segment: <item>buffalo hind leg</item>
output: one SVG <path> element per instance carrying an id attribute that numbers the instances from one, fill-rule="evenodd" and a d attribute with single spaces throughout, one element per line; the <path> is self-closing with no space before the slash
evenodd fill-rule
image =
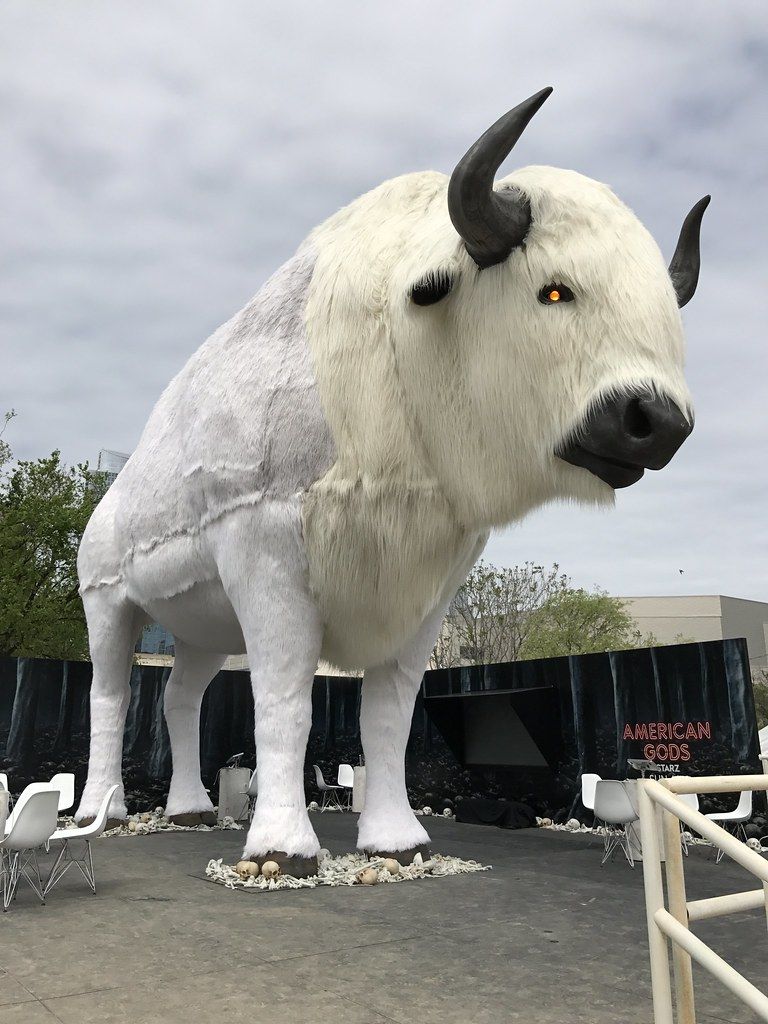
<path id="1" fill-rule="evenodd" d="M 123 823 L 127 817 L 122 777 L 123 734 L 130 697 L 130 678 L 134 648 L 140 630 L 147 621 L 145 613 L 126 599 L 119 587 L 106 586 L 87 590 L 83 595 L 93 670 L 90 694 L 90 753 L 87 780 L 75 817 L 78 824 L 84 826 L 94 819 L 109 788 L 115 784 L 119 787 L 110 805 L 107 827 Z"/>
<path id="2" fill-rule="evenodd" d="M 172 756 L 172 775 L 165 812 L 167 817 L 176 824 L 190 826 L 201 824 L 214 825 L 216 820 L 212 802 L 202 783 L 200 772 L 200 710 L 205 691 L 213 678 L 223 665 L 226 655 L 199 650 L 177 639 L 173 669 L 167 682 L 164 695 L 164 713 L 169 734 Z"/>

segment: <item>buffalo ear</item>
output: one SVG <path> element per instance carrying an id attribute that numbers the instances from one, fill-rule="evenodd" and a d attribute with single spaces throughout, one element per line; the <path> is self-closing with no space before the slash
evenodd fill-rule
<path id="1" fill-rule="evenodd" d="M 445 269 L 439 269 L 435 271 L 431 271 L 413 285 L 410 290 L 410 297 L 413 303 L 420 306 L 425 306 L 437 303 L 449 294 L 453 287 L 454 281 L 453 275 Z"/>

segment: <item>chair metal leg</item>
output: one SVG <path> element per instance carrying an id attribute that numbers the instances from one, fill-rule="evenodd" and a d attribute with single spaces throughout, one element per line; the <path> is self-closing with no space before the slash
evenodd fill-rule
<path id="1" fill-rule="evenodd" d="M 323 791 L 323 796 L 321 808 L 321 811 L 329 807 L 335 807 L 341 810 L 342 809 L 337 790 L 329 788 Z"/>
<path id="2" fill-rule="evenodd" d="M 93 894 L 96 895 L 96 887 L 94 867 L 93 865 L 92 848 L 90 841 L 86 842 L 87 849 L 88 867 L 90 886 Z"/>
<path id="3" fill-rule="evenodd" d="M 44 891 L 46 895 L 61 879 L 71 865 L 71 861 L 66 859 L 68 845 L 68 841 L 63 841 L 50 871 L 46 882 Z"/>
<path id="4" fill-rule="evenodd" d="M 621 846 L 623 851 L 630 866 L 630 867 L 634 868 L 634 862 L 631 845 L 631 842 L 628 828 L 623 829 L 623 835 L 621 839 Z"/>
<path id="5" fill-rule="evenodd" d="M 609 859 L 613 860 L 616 850 L 619 849 L 623 852 L 630 866 L 634 868 L 634 861 L 631 848 L 630 838 L 626 828 L 614 828 L 611 830 L 607 830 L 604 836 L 604 854 L 601 862 L 601 866 L 605 864 Z"/>
<path id="6" fill-rule="evenodd" d="M 744 822 L 738 822 L 733 824 L 729 823 L 722 826 L 731 834 L 742 842 L 747 843 L 747 837 Z M 723 849 L 719 849 L 714 863 L 719 864 L 725 855 Z"/>
<path id="7" fill-rule="evenodd" d="M 96 887 L 91 844 L 89 840 L 82 840 L 84 847 L 82 856 L 78 856 L 72 850 L 72 842 L 77 843 L 81 840 L 67 840 L 62 843 L 62 847 L 48 877 L 44 890 L 46 894 L 57 885 L 72 865 L 76 866 L 83 876 L 92 892 L 96 894 Z"/>
<path id="8" fill-rule="evenodd" d="M 38 861 L 37 850 L 18 851 L 15 858 L 16 867 L 13 899 L 15 898 L 19 881 L 21 877 L 25 879 L 43 904 L 45 903 L 45 893 Z"/>
<path id="9" fill-rule="evenodd" d="M 608 827 L 604 835 L 604 854 L 601 862 L 601 866 L 605 864 L 609 858 L 612 858 L 618 843 L 618 838 L 615 830 L 610 830 Z"/>
<path id="10" fill-rule="evenodd" d="M 680 841 L 683 854 L 687 857 L 689 853 L 688 842 L 686 838 L 685 823 L 680 822 Z"/>
<path id="11" fill-rule="evenodd" d="M 19 873 L 19 859 L 20 855 L 18 851 L 11 855 L 9 851 L 7 854 L 7 867 L 4 873 L 3 898 L 3 913 L 7 911 L 14 897 L 18 883 Z"/>
<path id="12" fill-rule="evenodd" d="M 599 844 L 600 834 L 596 832 L 601 826 L 601 822 L 597 817 L 593 817 L 593 823 L 592 827 L 593 831 L 589 839 L 588 846 L 591 847 L 596 844 L 595 835 L 597 833 L 597 841 Z"/>

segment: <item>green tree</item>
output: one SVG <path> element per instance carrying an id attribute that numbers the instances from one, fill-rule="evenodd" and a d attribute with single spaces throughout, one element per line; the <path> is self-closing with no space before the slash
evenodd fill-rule
<path id="1" fill-rule="evenodd" d="M 502 662 L 585 653 L 652 645 L 659 642 L 652 636 L 642 636 L 622 601 L 599 590 L 589 591 L 573 587 L 570 580 L 556 564 L 549 568 L 530 563 L 510 568 L 499 568 L 480 559 L 452 602 L 433 652 L 430 665 L 437 668 L 455 665 Z"/>
<path id="2" fill-rule="evenodd" d="M 530 562 L 509 568 L 499 568 L 481 559 L 474 567 L 452 602 L 431 658 L 432 667 L 447 667 L 460 664 L 505 662 L 519 660 L 528 638 L 534 611 L 569 587 L 568 577 L 560 573 L 558 565 L 547 568 Z"/>
<path id="3" fill-rule="evenodd" d="M 544 658 L 630 648 L 643 645 L 643 638 L 623 603 L 618 599 L 598 590 L 592 592 L 582 589 L 567 588 L 554 595 L 532 614 L 525 642 L 521 651 L 521 658 Z"/>
<path id="4" fill-rule="evenodd" d="M 10 422 L 16 415 L 15 410 L 12 409 L 4 414 L 4 420 L 2 429 L 0 429 L 0 470 L 2 470 L 12 458 L 12 451 L 7 441 L 4 440 L 2 436 Z"/>
<path id="5" fill-rule="evenodd" d="M 753 681 L 754 683 L 753 690 L 756 715 L 758 728 L 760 729 L 768 725 L 768 670 L 758 670 Z"/>
<path id="6" fill-rule="evenodd" d="M 59 451 L 38 460 L 13 462 L 9 446 L 4 442 L 0 455 L 0 654 L 55 658 L 83 658 L 88 656 L 87 634 L 82 604 L 79 596 L 76 563 L 77 550 L 86 524 L 104 489 L 103 478 L 90 473 L 86 464 L 68 468 L 61 461 Z"/>

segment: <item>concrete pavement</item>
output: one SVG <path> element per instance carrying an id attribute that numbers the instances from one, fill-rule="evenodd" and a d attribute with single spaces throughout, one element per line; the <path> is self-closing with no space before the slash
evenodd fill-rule
<path id="1" fill-rule="evenodd" d="M 198 878 L 210 857 L 239 858 L 242 832 L 176 833 L 99 840 L 93 847 L 99 892 L 93 897 L 73 869 L 42 907 L 26 886 L 9 912 L 0 918 L 0 1021 L 4 1024 L 178 1024 L 325 1024 L 508 1024 L 649 1024 L 652 1020 L 641 872 L 618 859 L 601 870 L 599 846 L 588 837 L 538 830 L 510 832 L 428 819 L 434 850 L 493 864 L 493 872 L 393 885 L 264 893 L 232 892 Z M 765 917 L 755 913 L 699 924 L 696 931 L 760 987 L 768 989 Z M 753 887 L 750 877 L 726 862 L 718 866 L 698 849 L 686 863 L 690 899 Z M 696 970 L 699 1024 L 748 1022 L 755 1019 L 713 981 Z M 313 815 L 320 841 L 336 854 L 354 847 L 355 815 Z"/>

